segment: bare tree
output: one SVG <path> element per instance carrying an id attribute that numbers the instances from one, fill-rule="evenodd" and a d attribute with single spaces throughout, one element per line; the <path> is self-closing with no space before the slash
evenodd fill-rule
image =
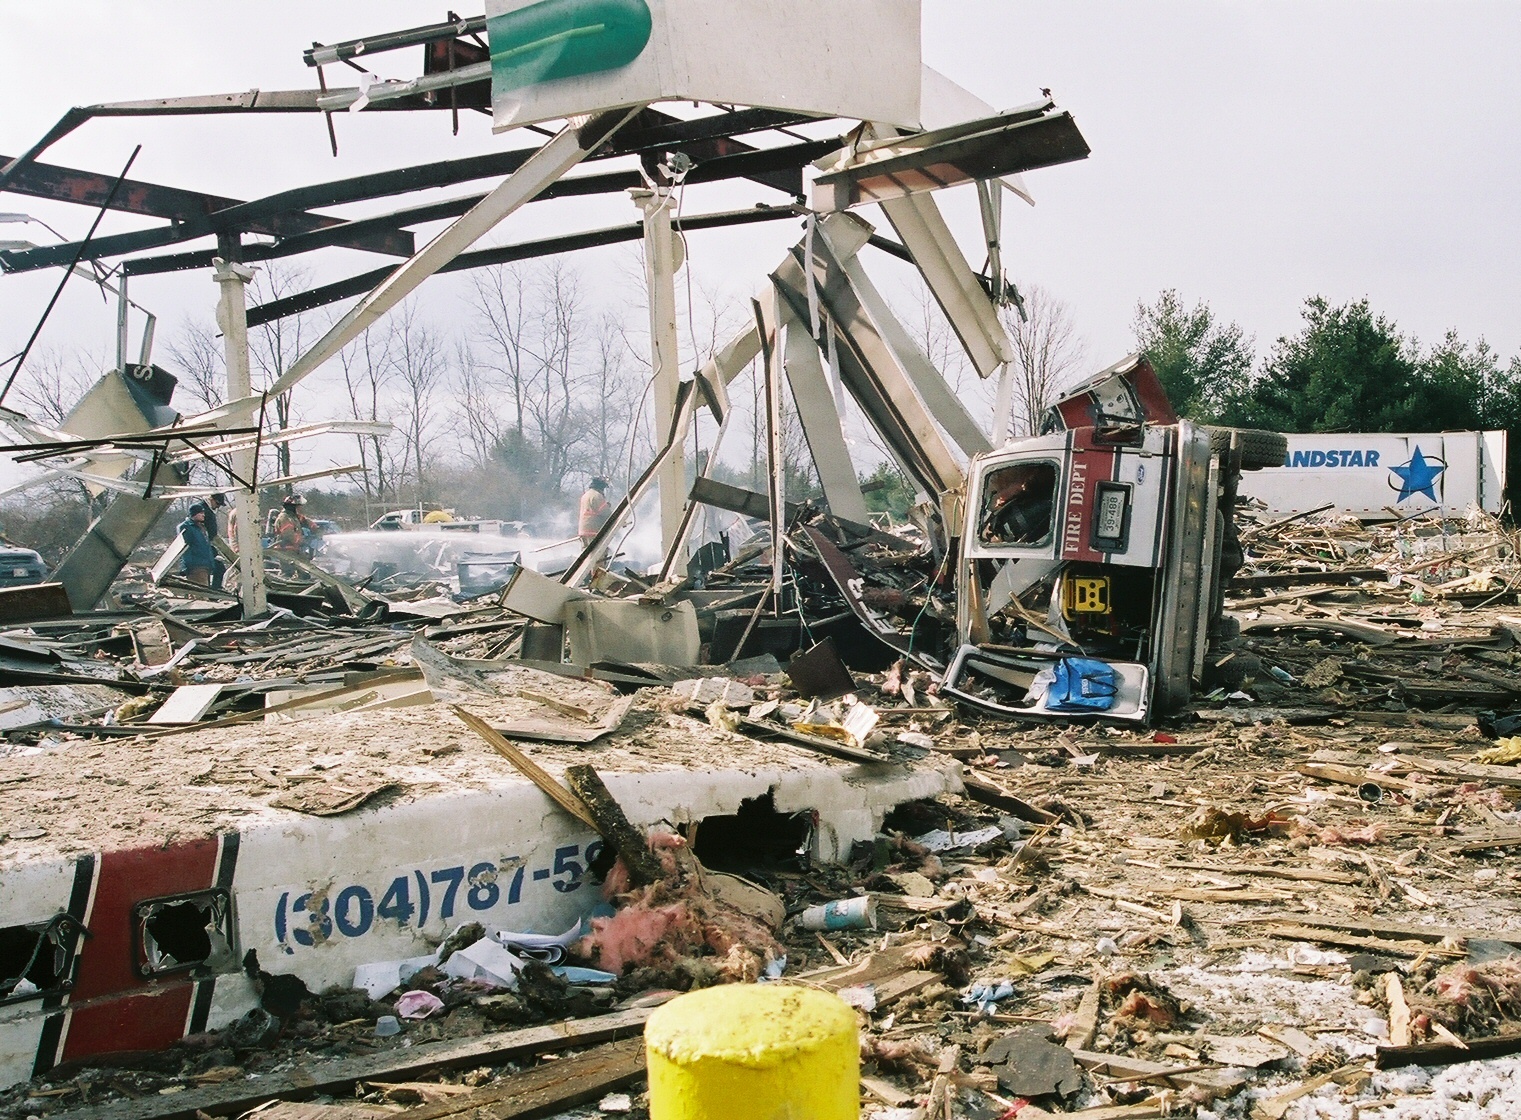
<path id="1" fill-rule="evenodd" d="M 590 409 L 592 434 L 590 472 L 605 478 L 612 478 L 622 473 L 624 448 L 637 406 L 637 387 L 627 372 L 626 351 L 619 322 L 610 314 L 605 314 L 600 320 L 595 338 L 594 374 L 601 387 Z"/>
<path id="2" fill-rule="evenodd" d="M 385 406 L 395 374 L 392 351 L 393 327 L 389 324 L 370 328 L 341 352 L 338 357 L 352 416 L 357 420 L 379 422 L 388 417 L 389 409 Z M 361 486 L 367 500 L 384 500 L 394 491 L 393 458 L 390 437 L 383 435 L 356 436 L 363 472 Z"/>
<path id="3" fill-rule="evenodd" d="M 511 406 L 510 423 L 520 441 L 524 435 L 525 402 L 529 394 L 533 362 L 525 344 L 534 318 L 529 292 L 534 285 L 529 267 L 522 262 L 474 270 L 471 274 L 471 304 L 478 313 L 477 330 L 499 386 L 504 389 Z"/>
<path id="4" fill-rule="evenodd" d="M 1001 317 L 1016 351 L 1011 373 L 1014 378 L 1013 409 L 1014 431 L 1028 435 L 1036 430 L 1042 414 L 1058 397 L 1062 388 L 1080 371 L 1085 358 L 1085 347 L 1078 334 L 1068 306 L 1040 286 L 1024 288 L 1024 317 L 1014 308 L 1006 308 Z"/>
<path id="5" fill-rule="evenodd" d="M 906 325 L 920 348 L 956 394 L 968 405 L 968 410 L 977 415 L 982 411 L 981 404 L 992 404 L 989 382 L 978 377 L 962 344 L 927 287 L 921 284 L 918 288 L 918 301 L 912 317 L 906 320 Z"/>
<path id="6" fill-rule="evenodd" d="M 525 400 L 532 435 L 538 446 L 544 487 L 558 493 L 574 461 L 577 447 L 588 436 L 581 424 L 581 390 L 593 391 L 587 373 L 574 361 L 578 340 L 577 334 L 583 303 L 576 274 L 558 258 L 550 260 L 542 271 L 539 295 L 540 321 L 530 353 L 536 366 L 532 392 Z"/>
<path id="7" fill-rule="evenodd" d="M 314 324 L 309 313 L 301 313 L 272 320 L 249 332 L 249 350 L 252 367 L 269 383 L 276 381 L 302 352 Z M 260 302 L 278 300 L 309 287 L 309 272 L 275 262 L 261 268 L 250 288 Z M 292 392 L 278 394 L 273 402 L 276 426 L 281 432 L 293 426 L 294 408 Z M 276 445 L 277 470 L 282 477 L 292 474 L 292 449 L 287 441 Z"/>
<path id="8" fill-rule="evenodd" d="M 206 411 L 220 406 L 225 400 L 226 375 L 225 370 L 225 351 L 221 340 L 213 328 L 203 321 L 187 316 L 181 323 L 178 334 L 168 345 L 168 354 L 177 367 L 179 388 Z"/>
<path id="9" fill-rule="evenodd" d="M 437 396 L 445 381 L 447 366 L 443 344 L 435 332 L 419 318 L 415 302 L 406 302 L 392 316 L 393 338 L 393 363 L 401 396 L 400 403 L 402 435 L 416 503 L 421 509 L 426 497 L 429 475 L 439 438 Z"/>
<path id="10" fill-rule="evenodd" d="M 491 369 L 481 363 L 474 348 L 467 339 L 458 339 L 455 346 L 456 389 L 457 395 L 456 404 L 461 414 L 461 422 L 456 427 L 456 439 L 470 463 L 478 467 L 487 467 L 497 459 L 504 435 L 501 411 L 498 407 Z"/>

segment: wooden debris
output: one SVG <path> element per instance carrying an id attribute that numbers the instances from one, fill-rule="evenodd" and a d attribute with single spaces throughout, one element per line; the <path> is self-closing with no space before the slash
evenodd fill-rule
<path id="1" fill-rule="evenodd" d="M 1405 1000 L 1402 984 L 1398 973 L 1390 972 L 1385 975 L 1385 985 L 1386 999 L 1389 1011 L 1388 1022 L 1390 1045 L 1397 1047 L 1409 1046 L 1411 1042 L 1411 1019 L 1410 1010 Z"/>
<path id="2" fill-rule="evenodd" d="M 546 1115 L 600 1098 L 604 1094 L 639 1079 L 645 1071 L 645 1047 L 642 1035 L 606 1044 L 581 1054 L 551 1062 L 505 1077 L 491 1086 L 410 1109 L 398 1114 L 408 1120 L 443 1120 L 450 1117 L 490 1116 L 494 1120 L 506 1120 Z"/>
<path id="3" fill-rule="evenodd" d="M 1521 1031 L 1483 1038 L 1462 1040 L 1456 1043 L 1448 1041 L 1401 1046 L 1379 1046 L 1376 1053 L 1375 1065 L 1379 1070 L 1412 1065 L 1437 1066 L 1472 1060 L 1505 1056 L 1521 1052 Z"/>
<path id="4" fill-rule="evenodd" d="M 1099 1011 L 1102 988 L 1102 976 L 1095 976 L 1094 980 L 1081 999 L 1065 1041 L 1067 1048 L 1074 1051 L 1087 1051 L 1092 1044 L 1097 1032 Z"/>
<path id="5" fill-rule="evenodd" d="M 268 1100 L 349 1092 L 358 1081 L 388 1080 L 427 1072 L 490 1065 L 550 1051 L 595 1045 L 608 1040 L 640 1035 L 653 1008 L 649 1007 L 450 1042 L 431 1043 L 313 1065 L 301 1065 L 283 1074 L 186 1090 L 171 1096 L 156 1096 L 99 1105 L 57 1116 L 57 1120 L 196 1120 L 198 1112 L 218 1116 L 236 1114 Z"/>
<path id="6" fill-rule="evenodd" d="M 660 881 L 664 876 L 663 868 L 649 847 L 646 836 L 632 825 L 594 768 L 589 765 L 577 765 L 566 768 L 565 780 L 587 811 L 590 821 L 595 829 L 623 860 L 629 871 L 632 885 L 641 886 Z"/>
<path id="7" fill-rule="evenodd" d="M 606 837 L 599 827 L 596 817 L 582 800 L 566 790 L 549 774 L 483 720 L 458 705 L 450 705 L 457 717 L 475 732 L 566 811 Z"/>

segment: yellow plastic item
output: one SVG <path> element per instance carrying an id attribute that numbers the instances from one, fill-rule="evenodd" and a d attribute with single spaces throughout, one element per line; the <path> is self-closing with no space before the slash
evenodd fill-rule
<path id="1" fill-rule="evenodd" d="M 1064 578 L 1064 615 L 1070 620 L 1077 614 L 1106 613 L 1110 610 L 1109 581 L 1107 577 L 1069 577 Z"/>
<path id="2" fill-rule="evenodd" d="M 859 1049 L 856 1013 L 842 1000 L 831 993 L 785 984 L 734 984 L 687 993 L 654 1011 L 645 1029 L 651 1120 L 857 1120 L 859 1109 Z"/>
<path id="3" fill-rule="evenodd" d="M 1485 764 L 1509 764 L 1521 762 L 1521 736 L 1510 737 L 1497 739 L 1492 747 L 1480 752 L 1474 756 L 1474 761 Z"/>

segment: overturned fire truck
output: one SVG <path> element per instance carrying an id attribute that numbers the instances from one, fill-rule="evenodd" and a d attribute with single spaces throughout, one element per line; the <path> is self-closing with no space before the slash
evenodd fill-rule
<path id="1" fill-rule="evenodd" d="M 1188 701 L 1195 682 L 1213 683 L 1212 676 L 1238 684 L 1251 656 L 1222 648 L 1235 635 L 1233 621 L 1222 614 L 1224 582 L 1241 566 L 1242 554 L 1232 517 L 1240 471 L 1280 465 L 1286 439 L 1277 433 L 1196 425 L 1176 416 L 1150 364 L 1133 357 L 1085 382 L 1047 413 L 1043 433 L 976 457 L 969 470 L 957 581 L 957 633 L 960 644 L 944 676 L 944 691 L 979 708 L 1011 716 L 1094 716 L 1143 722 L 1154 708 L 1170 712 Z"/>

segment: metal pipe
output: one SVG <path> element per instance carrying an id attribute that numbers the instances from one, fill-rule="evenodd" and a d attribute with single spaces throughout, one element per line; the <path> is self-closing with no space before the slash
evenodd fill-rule
<path id="1" fill-rule="evenodd" d="M 315 45 L 303 53 L 303 61 L 310 67 L 317 67 L 366 55 L 382 53 L 483 32 L 488 28 L 485 15 L 444 22 L 327 45 Z"/>

